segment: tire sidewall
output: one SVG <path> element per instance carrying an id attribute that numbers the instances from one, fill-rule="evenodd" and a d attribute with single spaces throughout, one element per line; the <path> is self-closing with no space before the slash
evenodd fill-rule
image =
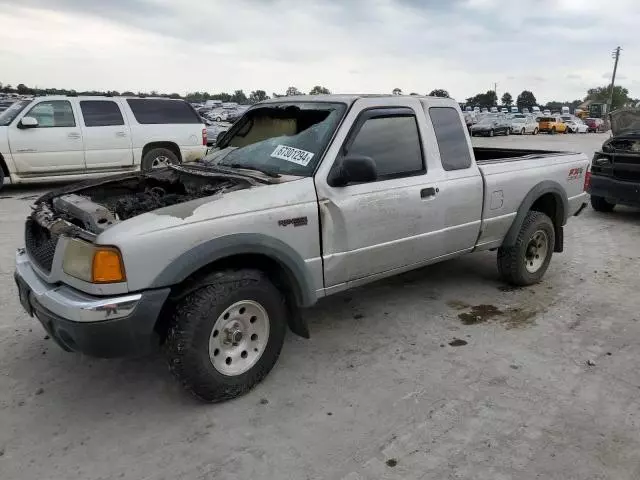
<path id="1" fill-rule="evenodd" d="M 161 156 L 165 156 L 169 158 L 172 164 L 179 164 L 180 162 L 178 158 L 174 152 L 165 148 L 154 148 L 145 154 L 142 160 L 141 165 L 141 170 L 146 171 L 151 171 L 153 168 L 153 162 L 157 157 Z"/>
<path id="2" fill-rule="evenodd" d="M 5 176 L 3 171 L 1 167 L 0 168 L 0 189 L 1 191 L 5 183 Z"/>
<path id="3" fill-rule="evenodd" d="M 236 288 L 222 299 L 217 299 L 213 296 L 207 301 L 201 303 L 193 319 L 197 324 L 189 338 L 182 339 L 178 348 L 190 349 L 185 359 L 186 363 L 185 367 L 191 369 L 191 374 L 204 383 L 212 383 L 220 384 L 221 388 L 235 391 L 241 389 L 242 393 L 261 380 L 271 369 L 279 356 L 283 343 L 286 330 L 286 310 L 282 296 L 278 290 L 269 282 L 262 280 L 259 284 Z M 209 340 L 217 319 L 229 306 L 243 300 L 252 300 L 260 304 L 266 311 L 269 318 L 269 338 L 263 354 L 249 370 L 241 374 L 233 376 L 228 376 L 221 373 L 214 367 L 209 355 Z M 190 301 L 191 295 L 182 300 L 186 302 Z"/>
<path id="4" fill-rule="evenodd" d="M 522 240 L 517 242 L 517 258 L 519 274 L 527 284 L 536 283 L 543 277 L 547 270 L 551 260 L 555 243 L 555 231 L 551 220 L 545 214 L 527 226 L 520 237 Z M 534 273 L 529 272 L 524 265 L 524 261 L 528 244 L 534 234 L 537 230 L 542 230 L 546 233 L 549 244 L 546 258 L 540 268 Z"/>

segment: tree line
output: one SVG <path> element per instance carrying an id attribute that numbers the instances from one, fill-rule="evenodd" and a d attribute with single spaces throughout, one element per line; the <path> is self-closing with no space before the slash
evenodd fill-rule
<path id="1" fill-rule="evenodd" d="M 284 93 L 272 92 L 271 97 L 263 90 L 253 90 L 248 95 L 242 90 L 236 90 L 232 93 L 223 92 L 217 93 L 211 93 L 204 91 L 190 92 L 183 96 L 177 93 L 160 93 L 153 90 L 149 92 L 117 91 L 100 91 L 96 90 L 84 91 L 77 91 L 73 89 L 43 88 L 33 88 L 21 83 L 14 87 L 10 84 L 3 85 L 0 81 L 0 92 L 7 93 L 16 93 L 22 95 L 58 95 L 101 96 L 134 96 L 145 97 L 149 96 L 182 99 L 192 102 L 204 102 L 208 100 L 219 100 L 223 102 L 234 102 L 240 104 L 252 104 L 272 98 L 306 94 L 294 86 L 288 87 Z M 559 110 L 563 106 L 569 106 L 572 111 L 579 105 L 587 100 L 600 103 L 608 103 L 610 97 L 611 89 L 610 85 L 589 89 L 583 99 L 577 99 L 569 101 L 551 101 L 539 106 L 554 111 Z M 501 105 L 509 108 L 515 104 L 520 110 L 538 105 L 535 95 L 530 90 L 523 90 L 514 100 L 510 92 L 505 92 L 501 98 Z M 489 90 L 484 93 L 479 93 L 465 100 L 464 105 L 490 108 L 498 105 L 498 98 L 495 91 Z M 612 109 L 639 104 L 640 100 L 631 98 L 627 88 L 620 86 L 614 87 Z M 307 95 L 331 94 L 330 90 L 323 86 L 316 85 L 309 91 Z M 433 89 L 427 95 L 447 98 L 451 97 L 446 89 Z M 391 93 L 398 96 L 403 94 L 402 88 L 394 88 Z M 412 91 L 409 95 L 420 95 Z"/>

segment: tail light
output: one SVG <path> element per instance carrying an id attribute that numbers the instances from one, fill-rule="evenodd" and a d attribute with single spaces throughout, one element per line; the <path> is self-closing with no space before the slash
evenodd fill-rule
<path id="1" fill-rule="evenodd" d="M 202 144 L 203 146 L 207 146 L 207 132 L 206 128 L 203 128 L 202 131 Z"/>
<path id="2" fill-rule="evenodd" d="M 591 171 L 588 170 L 585 174 L 584 187 L 584 191 L 587 192 L 588 192 L 591 186 Z"/>

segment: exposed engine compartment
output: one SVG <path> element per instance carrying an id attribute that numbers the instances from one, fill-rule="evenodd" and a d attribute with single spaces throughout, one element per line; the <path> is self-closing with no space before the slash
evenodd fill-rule
<path id="1" fill-rule="evenodd" d="M 640 154 L 640 138 L 626 138 L 623 137 L 619 138 L 613 138 L 603 144 L 602 150 L 606 152 L 629 152 L 633 153 Z"/>
<path id="2" fill-rule="evenodd" d="M 163 170 L 142 174 L 124 176 L 109 180 L 86 182 L 66 187 L 41 197 L 36 203 L 32 217 L 39 224 L 58 233 L 74 234 L 74 227 L 78 227 L 84 231 L 96 235 L 115 224 L 136 216 L 165 207 L 197 199 L 252 187 L 260 183 L 243 176 L 206 171 L 193 171 L 180 167 L 179 169 Z"/>

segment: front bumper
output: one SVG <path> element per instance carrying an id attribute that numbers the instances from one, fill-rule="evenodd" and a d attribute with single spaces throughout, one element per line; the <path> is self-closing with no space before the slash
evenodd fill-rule
<path id="1" fill-rule="evenodd" d="M 14 276 L 18 289 L 22 305 L 31 316 L 35 315 L 46 330 L 62 348 L 68 351 L 76 351 L 99 357 L 113 357 L 137 355 L 149 352 L 159 341 L 154 329 L 158 318 L 169 292 L 168 288 L 120 296 L 103 297 L 91 296 L 65 285 L 46 283 L 36 274 L 26 253 L 20 249 L 16 254 L 16 270 Z"/>
<path id="2" fill-rule="evenodd" d="M 606 176 L 596 175 L 592 175 L 588 193 L 593 196 L 605 198 L 610 203 L 636 207 L 640 207 L 640 183 L 636 182 L 622 181 Z"/>

